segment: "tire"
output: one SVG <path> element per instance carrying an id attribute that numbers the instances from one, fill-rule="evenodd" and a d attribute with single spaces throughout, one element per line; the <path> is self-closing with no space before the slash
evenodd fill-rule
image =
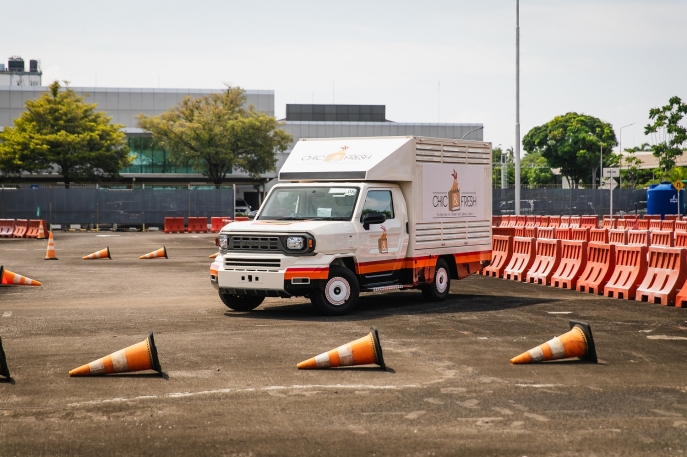
<path id="1" fill-rule="evenodd" d="M 439 259 L 436 264 L 434 277 L 432 283 L 424 286 L 422 288 L 423 297 L 428 301 L 436 302 L 445 300 L 448 295 L 450 290 L 450 271 L 447 262 L 443 259 Z"/>
<path id="2" fill-rule="evenodd" d="M 226 294 L 219 293 L 220 298 L 225 305 L 229 308 L 236 311 L 250 311 L 256 308 L 263 302 L 265 297 L 257 296 L 238 295 Z"/>
<path id="3" fill-rule="evenodd" d="M 326 284 L 324 292 L 317 290 L 310 294 L 310 299 L 315 308 L 323 314 L 328 315 L 343 315 L 349 313 L 357 304 L 360 290 L 357 278 L 353 272 L 346 268 L 341 266 L 331 266 L 330 271 L 329 278 Z"/>

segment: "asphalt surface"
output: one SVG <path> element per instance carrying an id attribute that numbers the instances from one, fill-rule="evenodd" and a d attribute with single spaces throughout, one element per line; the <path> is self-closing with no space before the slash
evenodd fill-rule
<path id="1" fill-rule="evenodd" d="M 437 455 L 495 456 L 582 456 L 687 455 L 687 309 L 605 298 L 541 286 L 475 276 L 452 283 L 450 299 L 438 304 L 425 303 L 418 291 L 363 295 L 357 310 L 350 317 L 320 317 L 306 299 L 269 299 L 253 313 L 238 313 L 225 308 L 210 285 L 208 269 L 215 235 L 166 235 L 162 233 L 59 233 L 54 237 L 60 261 L 44 261 L 46 241 L 0 239 L 0 264 L 12 271 L 42 281 L 43 287 L 0 287 L 0 333 L 13 381 L 0 384 L 0 456 L 55 456 L 204 455 L 241 456 L 284 455 L 420 456 Z M 600 363 L 572 361 L 513 366 L 508 359 L 568 330 L 569 318 L 591 323 Z M 153 329 L 164 377 L 143 373 L 90 378 L 70 378 L 67 371 L 144 339 Z M 372 324 L 378 328 L 388 371 L 373 367 L 311 371 L 296 371 L 296 363 L 367 334 Z M 80 257 L 109 245 L 114 260 L 82 261 Z M 138 260 L 138 256 L 163 246 L 168 248 L 169 260 Z"/>

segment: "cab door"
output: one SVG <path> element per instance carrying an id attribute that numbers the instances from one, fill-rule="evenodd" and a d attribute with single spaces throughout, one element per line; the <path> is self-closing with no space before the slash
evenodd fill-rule
<path id="1" fill-rule="evenodd" d="M 404 264 L 408 241 L 408 235 L 406 231 L 407 216 L 405 203 L 399 188 L 391 187 L 386 188 L 376 187 L 369 187 L 366 192 L 361 212 L 357 216 L 357 222 L 361 244 L 358 250 L 358 272 L 361 282 L 361 287 L 369 289 L 399 285 Z M 363 228 L 362 219 L 364 215 L 371 211 L 379 212 L 386 215 L 386 221 L 381 224 L 370 225 L 368 231 Z"/>

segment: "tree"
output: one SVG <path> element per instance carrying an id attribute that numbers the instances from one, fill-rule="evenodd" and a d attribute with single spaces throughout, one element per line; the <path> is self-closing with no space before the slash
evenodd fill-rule
<path id="1" fill-rule="evenodd" d="M 553 180 L 553 174 L 547 160 L 538 152 L 525 154 L 521 161 L 521 184 L 526 186 L 533 187 L 549 184 L 551 184 Z"/>
<path id="2" fill-rule="evenodd" d="M 611 125 L 591 116 L 572 112 L 561 116 L 557 116 L 546 124 L 535 127 L 528 132 L 523 139 L 523 147 L 528 153 L 539 152 L 552 168 L 561 168 L 561 172 L 575 188 L 581 182 L 595 184 L 595 176 L 600 163 L 601 148 L 609 153 L 603 154 L 604 167 L 615 161 L 611 154 L 612 147 L 617 144 L 615 134 Z"/>
<path id="3" fill-rule="evenodd" d="M 642 160 L 635 156 L 635 152 L 645 150 L 643 145 L 639 148 L 626 149 L 627 155 L 624 156 L 624 165 L 620 170 L 623 188 L 635 188 L 653 179 L 653 174 L 651 169 L 644 169 L 640 168 L 642 164 Z"/>
<path id="4" fill-rule="evenodd" d="M 499 188 L 501 187 L 502 168 L 504 168 L 505 178 L 505 183 L 507 187 L 514 183 L 513 147 L 510 147 L 504 151 L 500 146 L 492 148 L 492 178 L 493 186 Z"/>
<path id="5" fill-rule="evenodd" d="M 121 130 L 124 126 L 110 123 L 111 118 L 100 112 L 95 112 L 97 104 L 88 104 L 65 84 L 66 89 L 62 90 L 60 83 L 56 81 L 49 86 L 49 90 L 37 99 L 26 101 L 26 110 L 14 121 L 15 127 L 6 127 L 0 134 L 0 169 L 4 175 L 16 175 L 22 172 L 37 173 L 51 173 L 56 172 L 64 178 L 65 186 L 69 187 L 71 183 L 97 180 L 103 177 L 117 177 L 120 170 L 129 163 L 126 136 Z"/>
<path id="6" fill-rule="evenodd" d="M 176 106 L 158 116 L 150 117 L 142 114 L 137 116 L 138 126 L 151 132 L 155 143 L 170 152 L 170 160 L 178 166 L 190 165 L 195 170 L 211 179 L 217 188 L 234 168 L 246 171 L 254 180 L 259 180 L 262 173 L 274 170 L 276 165 L 275 150 L 284 151 L 293 138 L 280 128 L 284 124 L 279 122 L 273 117 L 257 111 L 251 106 L 244 108 L 246 98 L 242 89 L 237 87 L 228 87 L 225 91 L 208 95 L 194 99 L 186 97 Z"/>
<path id="7" fill-rule="evenodd" d="M 676 162 L 676 158 L 683 154 L 682 146 L 687 140 L 687 129 L 678 124 L 687 113 L 687 104 L 683 103 L 679 97 L 675 96 L 670 98 L 668 104 L 660 108 L 652 108 L 649 113 L 649 117 L 653 122 L 645 126 L 645 135 L 652 134 L 652 138 L 658 141 L 652 147 L 653 155 L 659 159 L 659 166 L 666 172 L 674 167 Z"/>

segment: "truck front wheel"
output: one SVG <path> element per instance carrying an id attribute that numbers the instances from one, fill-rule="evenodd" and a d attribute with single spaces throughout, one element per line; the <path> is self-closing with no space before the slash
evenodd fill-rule
<path id="1" fill-rule="evenodd" d="M 310 294 L 310 299 L 313 305 L 322 313 L 328 315 L 343 315 L 348 313 L 357 305 L 359 294 L 359 284 L 355 274 L 345 267 L 339 266 L 331 266 L 330 271 L 329 278 L 325 286 L 324 291 L 315 291 Z"/>
<path id="2" fill-rule="evenodd" d="M 426 300 L 435 302 L 444 300 L 448 295 L 450 287 L 450 271 L 447 262 L 443 259 L 438 259 L 435 269 L 435 274 L 432 283 L 422 287 L 423 296 Z"/>
<path id="3" fill-rule="evenodd" d="M 265 297 L 257 296 L 224 294 L 220 292 L 219 295 L 223 303 L 229 308 L 236 311 L 250 311 L 258 307 L 263 302 Z"/>

